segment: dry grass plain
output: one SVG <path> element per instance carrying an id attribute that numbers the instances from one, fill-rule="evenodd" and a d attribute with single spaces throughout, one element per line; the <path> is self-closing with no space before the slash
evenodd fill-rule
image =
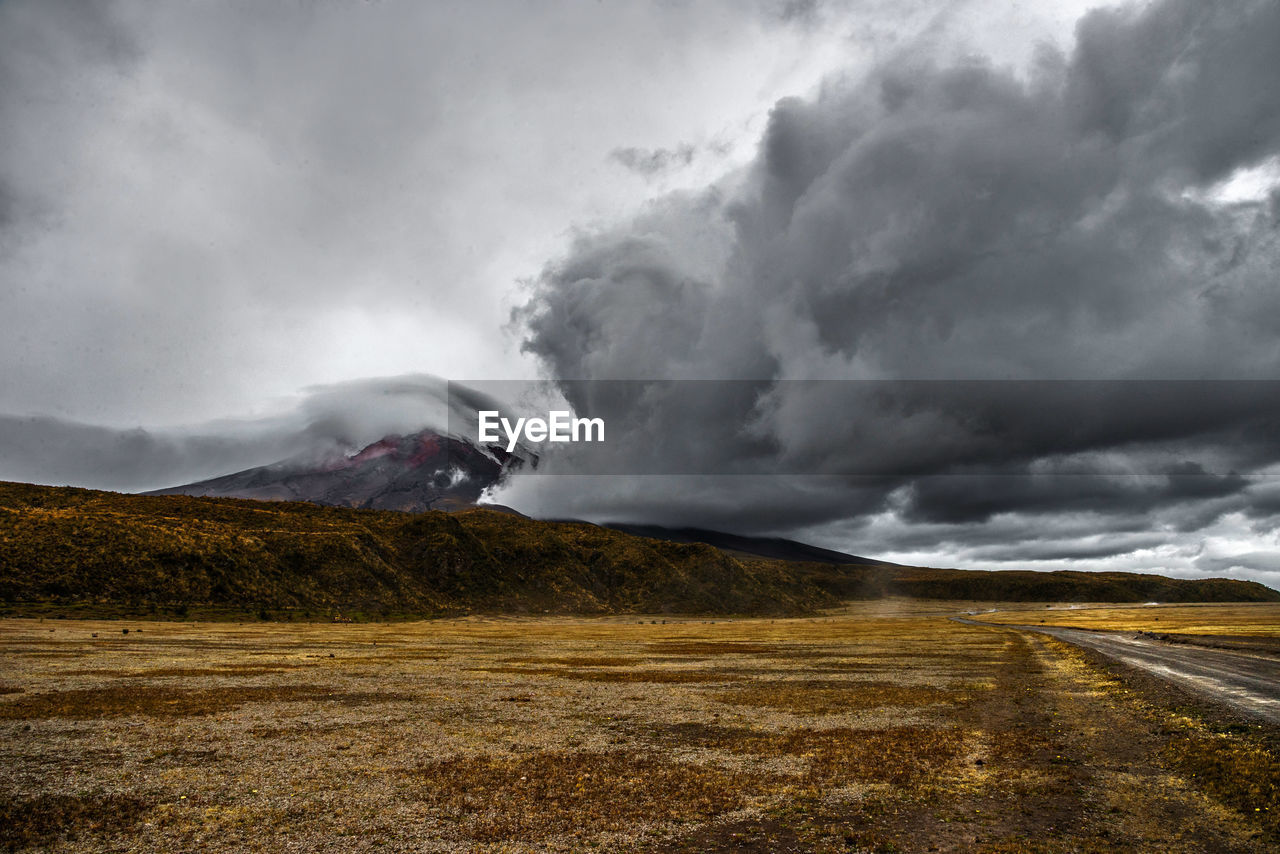
<path id="1" fill-rule="evenodd" d="M 1276 844 L 1279 774 L 1274 734 L 1172 712 L 1071 647 L 1017 630 L 956 624 L 956 603 L 879 603 L 850 607 L 831 617 L 791 620 L 469 619 L 397 624 L 229 624 L 9 619 L 0 622 L 0 848 L 63 851 L 580 851 L 1263 851 Z"/>
<path id="2" fill-rule="evenodd" d="M 991 613 L 978 615 L 977 620 L 1007 624 L 1041 624 L 1100 630 L 1165 632 L 1193 635 L 1213 635 L 1259 637 L 1280 637 L 1280 603 L 1208 603 L 1172 605 L 1118 606 L 1111 604 L 1097 604 L 1072 607 L 1044 606 L 1033 608 L 1017 605 Z"/>

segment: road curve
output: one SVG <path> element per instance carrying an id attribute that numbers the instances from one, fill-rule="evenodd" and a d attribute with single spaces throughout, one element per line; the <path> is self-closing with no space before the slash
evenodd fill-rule
<path id="1" fill-rule="evenodd" d="M 1173 682 L 1191 691 L 1244 713 L 1280 725 L 1280 659 L 1259 654 L 1174 644 L 1136 637 L 1131 633 L 1092 631 L 1059 627 L 995 624 L 955 617 L 961 622 L 999 628 L 1010 628 L 1039 632 L 1076 645 L 1097 651 L 1122 662 Z"/>

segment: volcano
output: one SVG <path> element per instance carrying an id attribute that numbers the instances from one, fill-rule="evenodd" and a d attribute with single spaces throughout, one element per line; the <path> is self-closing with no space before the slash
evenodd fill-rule
<path id="1" fill-rule="evenodd" d="M 511 454 L 498 445 L 482 447 L 428 429 L 410 435 L 388 436 L 353 453 L 334 452 L 318 457 L 304 456 L 193 483 L 151 491 L 149 495 L 181 495 L 306 502 L 354 508 L 419 512 L 435 509 L 453 509 L 475 503 L 486 488 L 498 484 L 513 469 L 536 466 L 536 456 Z"/>

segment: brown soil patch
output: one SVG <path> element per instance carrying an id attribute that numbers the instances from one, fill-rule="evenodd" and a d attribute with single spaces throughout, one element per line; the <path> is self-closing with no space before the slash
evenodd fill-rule
<path id="1" fill-rule="evenodd" d="M 31 720 L 49 718 L 79 718 L 90 719 L 138 715 L 162 717 L 200 716 L 236 708 L 247 703 L 260 702 L 315 702 L 334 703 L 346 706 L 411 699 L 408 695 L 373 692 L 338 691 L 319 685 L 268 687 L 246 686 L 185 690 L 142 684 L 129 684 L 108 687 L 57 691 L 23 695 L 17 700 L 0 704 L 0 720 Z"/>
<path id="2" fill-rule="evenodd" d="M 677 724 L 655 725 L 650 728 L 651 739 L 660 744 L 721 750 L 736 754 L 803 756 L 809 760 L 804 782 L 814 785 L 824 785 L 838 779 L 848 782 L 880 782 L 904 784 L 953 762 L 963 749 L 966 732 L 955 728 L 898 727 L 887 729 L 832 728 L 828 729 L 799 728 L 772 733 L 749 728 L 712 725 L 692 721 Z"/>
<path id="3" fill-rule="evenodd" d="M 792 651 L 783 646 L 775 644 L 765 644 L 737 641 L 665 641 L 648 644 L 648 648 L 653 652 L 664 655 L 710 656 L 731 655 L 769 655 L 788 654 Z"/>
<path id="4" fill-rule="evenodd" d="M 968 698 L 965 694 L 930 686 L 908 685 L 879 681 L 779 680 L 761 680 L 717 693 L 714 698 L 728 704 L 782 709 L 798 714 L 827 714 L 892 706 L 915 707 L 943 703 L 959 704 Z"/>
<path id="5" fill-rule="evenodd" d="M 561 679 L 594 682 L 639 683 L 661 683 L 672 684 L 738 681 L 745 678 L 739 674 L 721 670 L 663 670 L 659 669 L 641 670 L 573 670 L 554 667 L 497 667 L 476 668 L 485 672 L 538 676 L 553 676 Z"/>
<path id="6" fill-rule="evenodd" d="M 149 669 L 113 669 L 99 668 L 76 671 L 80 675 L 90 675 L 120 678 L 154 678 L 177 677 L 182 678 L 212 676 L 248 676 L 277 674 L 289 670 L 318 667 L 316 663 L 301 663 L 297 664 L 248 665 L 217 667 L 165 667 Z"/>
<path id="7" fill-rule="evenodd" d="M 22 797 L 12 793 L 0 794 L 0 844 L 11 850 L 54 842 L 60 838 L 72 840 L 84 832 L 105 833 L 126 830 L 138 824 L 151 806 L 146 800 L 125 795 L 94 792 L 81 794 L 46 794 L 33 797 Z"/>
<path id="8" fill-rule="evenodd" d="M 481 842 L 512 840 L 531 842 L 557 836 L 625 831 L 640 822 L 705 820 L 740 807 L 755 780 L 744 774 L 625 752 L 554 752 L 525 757 L 460 757 L 424 764 L 412 772 L 415 797 L 443 813 L 465 838 Z"/>
<path id="9" fill-rule="evenodd" d="M 503 661 L 510 664 L 541 665 L 561 665 L 571 667 L 610 667 L 633 666 L 652 660 L 643 657 L 621 656 L 596 656 L 582 655 L 577 656 L 542 657 L 535 656 L 507 658 Z"/>

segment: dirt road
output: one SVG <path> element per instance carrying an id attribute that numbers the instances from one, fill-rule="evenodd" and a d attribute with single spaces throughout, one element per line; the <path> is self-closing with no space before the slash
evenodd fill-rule
<path id="1" fill-rule="evenodd" d="M 1210 699 L 1226 704 L 1239 711 L 1275 723 L 1280 723 L 1280 659 L 1260 654 L 1205 648 L 1134 637 L 1133 633 L 1106 632 L 1042 626 L 991 624 L 956 617 L 963 622 L 1040 632 L 1070 643 L 1099 652 L 1173 682 Z"/>

